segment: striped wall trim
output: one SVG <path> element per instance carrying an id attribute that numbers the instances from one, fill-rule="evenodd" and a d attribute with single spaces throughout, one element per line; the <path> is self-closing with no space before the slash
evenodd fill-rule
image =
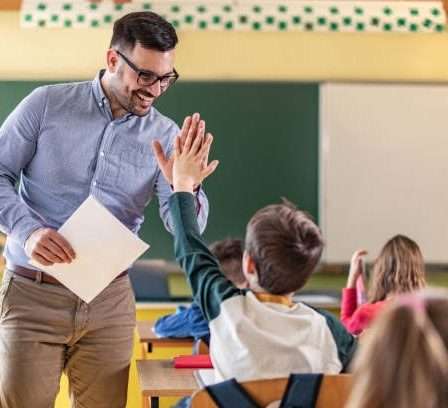
<path id="1" fill-rule="evenodd" d="M 440 1 L 366 1 L 288 0 L 284 1 L 250 0 L 226 1 L 163 0 L 149 1 L 136 0 L 123 4 L 117 4 L 111 0 L 103 0 L 98 3 L 91 3 L 86 0 L 23 0 L 21 14 L 21 23 L 23 28 L 109 28 L 118 17 L 133 11 L 151 10 L 161 14 L 180 30 L 263 31 L 353 32 L 391 32 L 426 33 L 443 32 L 445 28 L 445 16 Z"/>

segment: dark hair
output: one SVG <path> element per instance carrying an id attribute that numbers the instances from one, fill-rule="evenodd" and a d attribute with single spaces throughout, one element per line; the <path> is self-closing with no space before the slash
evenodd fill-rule
<path id="1" fill-rule="evenodd" d="M 133 50 L 138 42 L 143 48 L 161 51 L 168 51 L 175 48 L 178 41 L 177 35 L 172 25 L 163 18 L 157 14 L 152 12 L 134 12 L 126 15 L 119 19 L 114 23 L 112 39 L 111 38 L 110 48 L 129 49 Z"/>
<path id="2" fill-rule="evenodd" d="M 396 235 L 387 242 L 382 249 L 378 257 L 375 261 L 373 267 L 372 279 L 369 290 L 369 301 L 372 303 L 385 300 L 388 295 L 394 293 L 403 293 L 423 288 L 426 284 L 425 277 L 425 267 L 423 257 L 419 247 L 415 241 L 403 235 Z"/>
<path id="3" fill-rule="evenodd" d="M 230 238 L 215 242 L 210 245 L 210 250 L 218 259 L 220 263 L 223 274 L 237 286 L 244 284 L 246 280 L 242 270 L 243 244 L 242 240 L 238 239 L 230 239 Z"/>
<path id="4" fill-rule="evenodd" d="M 258 284 L 266 291 L 273 294 L 285 294 L 293 292 L 304 286 L 319 260 L 323 249 L 323 240 L 319 229 L 308 214 L 299 210 L 290 202 L 284 200 L 283 204 L 271 205 L 258 210 L 248 223 L 246 234 L 245 247 L 248 253 L 255 261 L 258 274 Z"/>

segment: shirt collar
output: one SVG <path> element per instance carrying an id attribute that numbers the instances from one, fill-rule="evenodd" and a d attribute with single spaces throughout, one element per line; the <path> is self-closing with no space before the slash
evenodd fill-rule
<path id="1" fill-rule="evenodd" d="M 101 79 L 105 73 L 105 69 L 101 69 L 98 73 L 94 79 L 92 83 L 94 96 L 99 106 L 104 108 L 106 104 L 110 106 L 110 102 L 104 92 L 103 88 L 101 84 Z M 116 120 L 119 122 L 124 122 L 132 117 L 137 116 L 132 113 L 128 112 L 124 116 Z M 110 111 L 110 117 L 112 114 Z"/>
<path id="2" fill-rule="evenodd" d="M 103 69 L 98 72 L 92 83 L 93 87 L 93 92 L 98 103 L 99 104 L 104 104 L 107 99 L 106 95 L 104 93 L 101 83 L 101 79 L 105 72 L 105 69 Z"/>
<path id="3" fill-rule="evenodd" d="M 276 295 L 268 293 L 258 293 L 254 292 L 255 297 L 261 302 L 268 303 L 276 303 L 284 305 L 290 307 L 294 306 L 295 304 L 291 299 L 289 296 L 281 295 Z"/>

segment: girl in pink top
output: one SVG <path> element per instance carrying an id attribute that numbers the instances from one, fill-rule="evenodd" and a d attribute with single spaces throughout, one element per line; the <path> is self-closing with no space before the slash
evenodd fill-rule
<path id="1" fill-rule="evenodd" d="M 410 292 L 422 288 L 426 285 L 424 262 L 420 249 L 414 241 L 404 235 L 396 235 L 387 242 L 374 262 L 372 275 L 370 281 L 367 303 L 361 304 L 362 293 L 358 293 L 357 283 L 362 282 L 364 258 L 368 251 L 358 250 L 352 256 L 347 284 L 342 293 L 341 312 L 341 321 L 348 331 L 356 335 L 360 334 L 381 311 L 393 295 L 399 293 Z"/>

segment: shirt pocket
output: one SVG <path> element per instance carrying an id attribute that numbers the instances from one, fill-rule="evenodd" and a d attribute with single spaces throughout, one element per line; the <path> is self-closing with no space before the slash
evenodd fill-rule
<path id="1" fill-rule="evenodd" d="M 123 150 L 120 154 L 120 158 L 119 169 L 116 183 L 116 187 L 121 191 L 129 195 L 139 205 L 145 205 L 150 198 L 153 192 L 156 177 L 158 170 L 156 159 L 149 146 L 130 145 Z"/>

